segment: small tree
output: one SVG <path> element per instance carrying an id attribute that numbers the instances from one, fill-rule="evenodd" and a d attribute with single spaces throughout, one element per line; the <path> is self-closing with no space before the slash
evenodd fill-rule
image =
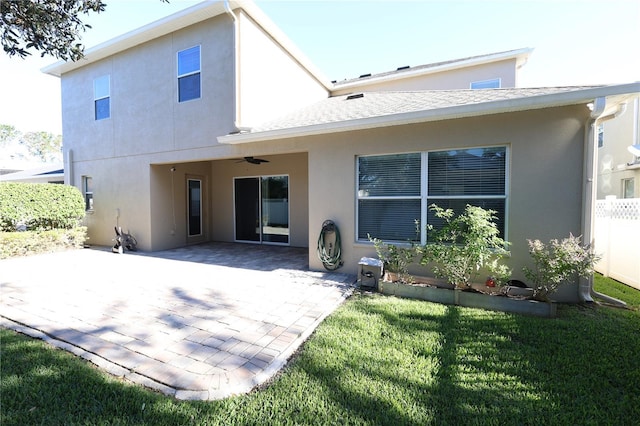
<path id="1" fill-rule="evenodd" d="M 556 291 L 560 285 L 578 276 L 588 278 L 593 275 L 595 265 L 600 258 L 593 250 L 590 244 L 583 245 L 580 237 L 576 237 L 571 234 L 562 240 L 552 239 L 547 246 L 539 240 L 528 240 L 529 251 L 534 263 L 534 268 L 524 267 L 523 270 L 526 277 L 534 283 L 534 299 L 548 301 L 550 295 Z"/>
<path id="2" fill-rule="evenodd" d="M 78 42 L 80 33 L 91 27 L 82 22 L 82 15 L 87 15 L 91 12 L 101 12 L 105 10 L 106 4 L 99 0 L 71 0 L 67 1 L 51 0 L 31 0 L 29 1 L 0 1 L 0 39 L 4 52 L 10 56 L 18 55 L 23 58 L 30 54 L 29 50 L 36 50 L 41 52 L 41 56 L 48 54 L 60 59 L 77 61 L 83 57 L 84 46 Z"/>
<path id="3" fill-rule="evenodd" d="M 497 271 L 501 277 L 508 273 L 498 260 L 507 254 L 506 248 L 508 243 L 499 237 L 499 231 L 495 223 L 495 210 L 486 210 L 477 206 L 467 205 L 465 211 L 456 217 L 452 209 L 444 209 L 434 204 L 429 207 L 437 217 L 444 220 L 444 226 L 440 229 L 434 231 L 432 226 L 428 226 L 433 242 L 429 242 L 422 247 L 421 265 L 432 264 L 433 271 L 436 277 L 445 279 L 457 288 L 466 289 L 477 276 L 482 268 L 486 268 L 488 272 Z"/>

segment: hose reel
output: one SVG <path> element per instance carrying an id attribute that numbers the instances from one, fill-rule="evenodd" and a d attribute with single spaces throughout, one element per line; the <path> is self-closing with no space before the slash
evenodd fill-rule
<path id="1" fill-rule="evenodd" d="M 339 230 L 336 224 L 332 220 L 327 220 L 323 222 L 317 246 L 317 254 L 326 270 L 332 271 L 339 268 L 343 265 L 343 261 L 341 259 L 341 242 Z"/>

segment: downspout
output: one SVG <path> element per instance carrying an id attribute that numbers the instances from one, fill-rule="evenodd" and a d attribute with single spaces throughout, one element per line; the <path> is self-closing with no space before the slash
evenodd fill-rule
<path id="1" fill-rule="evenodd" d="M 601 123 L 615 118 L 623 114 L 626 110 L 626 103 L 619 104 L 616 112 L 602 117 L 606 107 L 606 97 L 599 97 L 594 100 L 593 109 L 588 120 L 585 125 L 584 149 L 585 155 L 583 174 L 584 178 L 583 191 L 583 202 L 582 233 L 583 241 L 588 241 L 593 245 L 593 233 L 594 226 L 593 219 L 597 190 L 595 185 L 597 161 L 596 149 L 597 145 L 597 128 Z M 580 278 L 578 297 L 581 302 L 594 302 L 593 298 L 597 298 L 609 303 L 622 307 L 627 306 L 625 302 L 597 292 L 593 288 L 593 276 L 586 278 Z"/>
<path id="2" fill-rule="evenodd" d="M 240 52 L 239 27 L 239 23 L 237 18 L 230 6 L 229 0 L 225 0 L 224 5 L 226 13 L 230 16 L 233 22 L 234 32 L 234 86 L 235 90 L 234 97 L 235 97 L 234 102 L 235 107 L 234 116 L 234 131 L 231 133 L 241 133 L 249 131 L 250 128 L 243 127 L 240 125 L 241 121 L 240 94 L 241 96 L 240 71 Z"/>
<path id="3" fill-rule="evenodd" d="M 73 151 L 69 148 L 66 153 L 66 164 L 64 164 L 64 171 L 66 182 L 64 182 L 68 185 L 74 186 L 74 180 L 73 157 Z"/>

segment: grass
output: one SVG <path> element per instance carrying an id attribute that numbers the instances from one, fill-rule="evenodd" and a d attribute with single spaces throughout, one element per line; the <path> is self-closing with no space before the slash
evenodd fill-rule
<path id="1" fill-rule="evenodd" d="M 1 330 L 1 425 L 50 424 L 152 424 L 156 425 L 273 424 L 438 424 L 516 425 L 537 424 L 623 425 L 635 423 L 640 416 L 640 366 L 636 357 L 640 350 L 640 292 L 599 276 L 595 289 L 627 301 L 632 309 L 626 310 L 605 307 L 561 306 L 557 319 L 544 319 L 365 294 L 354 296 L 323 322 L 292 363 L 271 384 L 250 394 L 212 402 L 177 401 L 111 377 L 70 354 L 8 330 Z"/>

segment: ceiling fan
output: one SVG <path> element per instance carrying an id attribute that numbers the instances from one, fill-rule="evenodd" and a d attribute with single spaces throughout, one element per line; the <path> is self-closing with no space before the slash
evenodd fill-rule
<path id="1" fill-rule="evenodd" d="M 243 162 L 247 162 L 249 163 L 258 165 L 262 163 L 267 163 L 270 161 L 268 160 L 263 159 L 259 158 L 256 158 L 252 156 L 248 156 L 235 162 L 238 162 L 236 163 Z"/>

